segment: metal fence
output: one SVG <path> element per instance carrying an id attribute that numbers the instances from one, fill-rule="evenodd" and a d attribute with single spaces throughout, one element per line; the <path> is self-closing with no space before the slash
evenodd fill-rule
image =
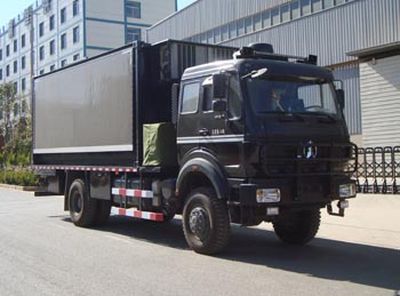
<path id="1" fill-rule="evenodd" d="M 357 180 L 358 192 L 363 193 L 400 194 L 400 146 L 396 146 L 394 147 L 358 148 L 358 166 L 354 176 Z"/>

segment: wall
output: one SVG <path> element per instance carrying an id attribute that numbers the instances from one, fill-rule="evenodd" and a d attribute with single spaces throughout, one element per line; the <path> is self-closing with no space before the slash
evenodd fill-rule
<path id="1" fill-rule="evenodd" d="M 400 106 L 400 77 L 399 73 L 400 65 L 400 55 L 366 62 L 360 64 L 361 80 L 362 113 L 363 115 L 363 141 L 365 146 L 393 146 L 400 145 L 400 118 L 399 114 Z"/>

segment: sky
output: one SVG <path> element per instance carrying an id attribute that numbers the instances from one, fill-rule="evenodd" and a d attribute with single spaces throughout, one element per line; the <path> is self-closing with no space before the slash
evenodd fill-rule
<path id="1" fill-rule="evenodd" d="M 0 26 L 3 26 L 8 24 L 9 20 L 15 17 L 19 14 L 23 14 L 24 9 L 35 2 L 37 1 L 35 0 L 0 0 Z M 196 0 L 178 0 L 178 9 L 181 9 L 195 1 Z"/>

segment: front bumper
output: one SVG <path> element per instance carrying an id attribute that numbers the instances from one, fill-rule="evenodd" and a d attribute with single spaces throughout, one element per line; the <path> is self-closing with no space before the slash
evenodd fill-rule
<path id="1" fill-rule="evenodd" d="M 246 206 L 272 206 L 287 207 L 313 204 L 323 206 L 330 204 L 333 200 L 342 200 L 355 197 L 355 192 L 351 189 L 355 187 L 355 181 L 346 176 L 326 177 L 317 176 L 319 177 L 306 177 L 278 179 L 252 179 L 246 184 L 241 184 L 239 194 L 240 200 L 240 204 Z M 263 193 L 265 198 L 263 199 Z"/>

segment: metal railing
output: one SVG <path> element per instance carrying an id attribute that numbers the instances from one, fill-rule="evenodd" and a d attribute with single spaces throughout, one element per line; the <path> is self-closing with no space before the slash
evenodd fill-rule
<path id="1" fill-rule="evenodd" d="M 354 174 L 357 181 L 358 192 L 363 193 L 399 194 L 400 194 L 400 146 L 396 146 L 392 147 L 358 148 L 358 167 Z"/>

